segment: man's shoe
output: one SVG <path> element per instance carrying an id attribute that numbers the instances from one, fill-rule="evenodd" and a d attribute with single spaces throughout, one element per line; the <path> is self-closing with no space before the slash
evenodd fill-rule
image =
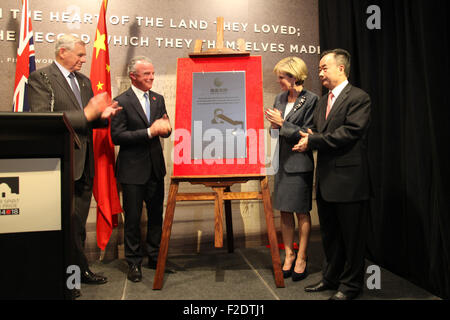
<path id="1" fill-rule="evenodd" d="M 103 284 L 107 283 L 107 278 L 103 276 L 101 276 L 92 272 L 91 270 L 87 269 L 81 275 L 81 282 L 87 284 Z"/>
<path id="2" fill-rule="evenodd" d="M 140 282 L 142 279 L 142 274 L 140 265 L 130 265 L 129 268 L 127 276 L 128 279 L 133 282 Z"/>
<path id="3" fill-rule="evenodd" d="M 319 283 L 305 287 L 305 292 L 320 292 L 328 290 L 335 290 L 338 288 L 328 285 L 322 281 L 319 282 Z"/>
<path id="4" fill-rule="evenodd" d="M 359 294 L 359 292 L 354 292 L 348 293 L 346 294 L 340 291 L 337 291 L 332 297 L 331 296 L 329 300 L 338 300 L 342 301 L 347 300 L 352 300 L 356 298 Z"/>
<path id="5" fill-rule="evenodd" d="M 70 297 L 72 300 L 76 300 L 75 299 L 80 297 L 81 295 L 81 290 L 79 289 L 71 289 L 70 292 Z"/>

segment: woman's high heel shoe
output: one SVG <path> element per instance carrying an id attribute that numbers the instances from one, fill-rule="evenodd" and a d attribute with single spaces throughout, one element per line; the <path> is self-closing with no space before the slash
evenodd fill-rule
<path id="1" fill-rule="evenodd" d="M 291 277 L 294 271 L 296 260 L 296 256 L 292 264 L 290 269 L 288 270 L 282 270 L 283 274 L 283 278 L 287 278 Z"/>
<path id="2" fill-rule="evenodd" d="M 291 273 L 292 281 L 297 282 L 295 281 L 300 281 L 306 278 L 308 274 L 307 271 L 307 265 L 308 259 L 306 259 L 305 262 L 306 263 L 304 271 L 302 273 L 298 273 L 294 271 L 294 268 L 291 268 Z M 295 263 L 294 266 L 295 268 Z"/>

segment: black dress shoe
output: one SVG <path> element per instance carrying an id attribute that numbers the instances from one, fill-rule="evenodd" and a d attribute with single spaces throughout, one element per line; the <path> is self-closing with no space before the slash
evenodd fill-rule
<path id="1" fill-rule="evenodd" d="M 130 265 L 129 268 L 127 276 L 128 279 L 133 282 L 140 282 L 142 279 L 141 265 Z"/>
<path id="2" fill-rule="evenodd" d="M 295 272 L 294 267 L 292 270 L 292 281 L 297 282 L 295 281 L 300 281 L 306 278 L 308 274 L 307 271 L 307 260 L 306 258 L 306 263 L 304 271 L 301 273 L 299 273 Z"/>
<path id="3" fill-rule="evenodd" d="M 81 282 L 87 284 L 103 284 L 107 283 L 107 278 L 103 276 L 101 276 L 92 272 L 92 271 L 88 269 L 81 273 Z"/>
<path id="4" fill-rule="evenodd" d="M 297 258 L 296 256 L 292 264 L 290 269 L 288 270 L 282 270 L 283 274 L 283 278 L 288 278 L 292 276 L 296 261 L 296 257 Z"/>
<path id="5" fill-rule="evenodd" d="M 342 301 L 347 300 L 352 300 L 356 298 L 359 294 L 359 292 L 354 292 L 348 293 L 346 294 L 340 291 L 337 291 L 332 297 L 331 296 L 329 300 L 338 300 Z"/>
<path id="6" fill-rule="evenodd" d="M 290 277 L 292 276 L 292 272 L 293 272 L 292 268 L 289 270 L 282 270 L 283 274 L 283 278 L 285 278 L 285 279 Z"/>
<path id="7" fill-rule="evenodd" d="M 81 295 L 81 290 L 79 289 L 71 289 L 70 292 L 70 297 L 72 300 L 76 300 L 75 299 L 80 297 Z"/>
<path id="8" fill-rule="evenodd" d="M 320 292 L 328 290 L 336 290 L 337 288 L 338 287 L 334 287 L 327 284 L 322 281 L 319 282 L 319 283 L 305 287 L 304 291 L 305 290 L 307 292 Z"/>

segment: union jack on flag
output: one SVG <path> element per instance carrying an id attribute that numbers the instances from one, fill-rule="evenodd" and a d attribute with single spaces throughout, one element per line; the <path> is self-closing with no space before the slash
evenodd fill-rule
<path id="1" fill-rule="evenodd" d="M 19 44 L 17 54 L 15 81 L 13 103 L 13 112 L 22 112 L 30 110 L 27 99 L 28 75 L 36 69 L 35 62 L 35 56 L 33 36 L 31 21 L 31 13 L 28 6 L 28 0 L 23 1 L 22 15 L 19 39 Z"/>

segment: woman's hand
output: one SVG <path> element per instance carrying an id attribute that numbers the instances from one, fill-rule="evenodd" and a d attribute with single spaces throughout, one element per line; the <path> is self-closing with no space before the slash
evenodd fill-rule
<path id="1" fill-rule="evenodd" d="M 266 119 L 271 123 L 273 129 L 278 129 L 282 127 L 284 120 L 281 114 L 281 111 L 275 108 L 272 109 L 268 108 L 270 109 L 266 109 L 265 114 Z"/>

